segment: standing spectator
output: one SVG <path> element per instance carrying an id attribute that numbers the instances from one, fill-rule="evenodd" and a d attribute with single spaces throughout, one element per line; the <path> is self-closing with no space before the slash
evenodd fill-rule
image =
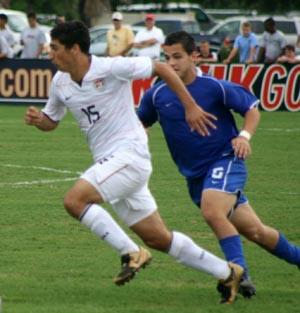
<path id="1" fill-rule="evenodd" d="M 268 63 L 272 63 L 276 62 L 277 58 L 284 53 L 284 49 L 287 43 L 283 33 L 277 30 L 276 29 L 276 24 L 273 18 L 271 17 L 264 21 L 265 31 L 263 34 L 260 44 L 260 47 L 257 60 L 260 62 Z"/>
<path id="2" fill-rule="evenodd" d="M 114 12 L 112 15 L 112 19 L 114 28 L 107 32 L 107 55 L 111 57 L 120 56 L 125 56 L 132 47 L 133 46 L 134 36 L 132 29 L 128 26 L 122 26 L 123 17 L 120 12 Z"/>
<path id="3" fill-rule="evenodd" d="M 285 50 L 285 51 L 284 55 L 280 56 L 277 60 L 277 62 L 284 63 L 292 63 L 290 64 L 300 63 L 300 55 L 296 55 L 295 51 L 295 47 L 292 45 L 286 45 Z"/>
<path id="4" fill-rule="evenodd" d="M 7 42 L 7 39 L 6 41 L 5 37 L 0 36 L 0 59 L 8 58 L 12 58 L 13 56 L 13 52 L 11 48 Z"/>
<path id="5" fill-rule="evenodd" d="M 22 50 L 21 58 L 38 58 L 41 56 L 43 49 L 44 45 L 46 42 L 46 38 L 44 33 L 38 26 L 36 15 L 33 11 L 27 14 L 29 25 L 29 26 L 22 31 L 21 36 L 21 44 L 24 45 L 23 52 Z"/>
<path id="6" fill-rule="evenodd" d="M 207 63 L 216 63 L 218 60 L 217 54 L 214 52 L 210 51 L 210 43 L 206 40 L 202 40 L 200 43 L 198 50 L 199 53 L 198 54 L 196 57 L 196 64 Z"/>
<path id="7" fill-rule="evenodd" d="M 7 23 L 8 19 L 6 14 L 1 13 L 0 16 L 0 36 L 4 37 L 11 48 L 14 46 L 15 42 L 15 40 L 13 34 L 7 25 Z"/>
<path id="8" fill-rule="evenodd" d="M 234 46 L 229 55 L 223 62 L 223 63 L 227 64 L 231 63 L 232 59 L 239 53 L 239 62 L 241 63 L 245 63 L 249 64 L 254 62 L 255 60 L 258 43 L 256 36 L 252 31 L 250 22 L 244 22 L 242 25 L 242 34 L 237 36 L 234 42 Z"/>
<path id="9" fill-rule="evenodd" d="M 145 23 L 146 29 L 139 31 L 136 35 L 134 41 L 134 47 L 139 49 L 138 52 L 138 56 L 148 56 L 153 59 L 159 60 L 160 58 L 161 45 L 164 40 L 164 36 L 163 31 L 159 28 L 155 26 L 155 16 L 152 14 L 147 14 L 145 18 Z"/>

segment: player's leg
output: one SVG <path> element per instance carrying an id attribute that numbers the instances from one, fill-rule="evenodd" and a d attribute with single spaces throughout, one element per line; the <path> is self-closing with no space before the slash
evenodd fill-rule
<path id="1" fill-rule="evenodd" d="M 202 213 L 205 219 L 215 233 L 227 261 L 232 261 L 241 265 L 245 270 L 240 290 L 244 297 L 252 297 L 256 292 L 255 288 L 248 275 L 248 270 L 245 259 L 240 235 L 235 227 L 231 222 L 229 217 L 236 205 L 247 201 L 247 198 L 240 192 L 243 188 L 247 177 L 244 162 L 232 156 L 228 156 L 219 160 L 212 165 L 205 176 L 193 179 L 187 181 L 190 195 L 194 203 L 199 207 L 201 202 Z"/>
<path id="2" fill-rule="evenodd" d="M 64 200 L 64 205 L 66 209 L 72 216 L 81 221 L 81 223 L 85 225 L 93 231 L 96 235 L 107 243 L 113 248 L 118 251 L 120 255 L 139 251 L 138 247 L 128 236 L 114 220 L 108 212 L 99 204 L 103 202 L 103 198 L 95 188 L 87 181 L 83 179 L 79 179 L 71 189 L 67 193 Z"/>
<path id="3" fill-rule="evenodd" d="M 191 238 L 184 234 L 176 231 L 170 232 L 165 225 L 157 211 L 143 220 L 131 226 L 131 229 L 142 238 L 146 245 L 150 247 L 167 253 L 178 261 L 186 266 L 205 272 L 217 278 L 222 290 L 222 303 L 232 303 L 236 296 L 243 273 L 243 268 L 236 264 L 232 263 L 228 263 L 196 244 Z"/>
<path id="4" fill-rule="evenodd" d="M 257 215 L 250 205 L 247 203 L 238 207 L 233 215 L 231 220 L 238 230 L 242 234 L 248 239 L 256 243 L 274 255 L 290 263 L 295 265 L 300 266 L 300 247 L 296 246 L 288 241 L 283 234 L 282 234 L 277 230 L 271 227 L 264 224 Z"/>
<path id="5" fill-rule="evenodd" d="M 247 266 L 245 261 L 241 239 L 238 231 L 228 218 L 231 210 L 234 206 L 237 200 L 237 196 L 233 194 L 230 194 L 216 190 L 205 189 L 202 194 L 201 209 L 202 215 L 207 223 L 211 228 L 215 234 L 219 241 L 220 246 L 225 256 L 226 260 L 234 262 L 238 264 L 247 270 Z"/>
<path id="6" fill-rule="evenodd" d="M 194 179 L 187 180 L 190 195 L 194 203 L 201 208 L 201 212 L 204 218 L 215 234 L 219 241 L 220 246 L 224 254 L 227 261 L 232 261 L 242 266 L 245 270 L 245 277 L 247 274 L 247 268 L 242 246 L 241 239 L 237 230 L 228 217 L 236 203 L 241 201 L 240 198 L 241 193 L 238 191 L 243 189 L 247 175 L 245 166 L 243 162 L 233 156 L 226 156 L 215 162 L 208 170 L 205 176 Z"/>

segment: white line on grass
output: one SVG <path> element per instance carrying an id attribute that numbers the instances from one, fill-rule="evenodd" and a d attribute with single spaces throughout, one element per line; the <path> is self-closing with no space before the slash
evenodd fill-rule
<path id="1" fill-rule="evenodd" d="M 79 178 L 77 177 L 68 177 L 64 178 L 50 179 L 45 179 L 30 181 L 7 182 L 4 182 L 0 183 L 0 187 L 10 186 L 13 187 L 31 185 L 46 184 L 50 184 L 60 182 L 74 181 L 75 180 Z M 37 170 L 41 170 L 51 172 L 66 174 L 74 174 L 79 175 L 82 173 L 76 171 L 62 170 L 53 168 L 37 166 L 28 166 L 13 164 L 0 164 L 0 166 L 4 167 L 17 168 L 33 169 Z"/>
<path id="2" fill-rule="evenodd" d="M 7 164 L 0 164 L 0 166 L 4 167 L 21 168 L 34 169 L 47 171 L 52 172 L 61 173 L 72 174 L 76 174 L 80 175 L 82 173 L 80 172 L 65 170 L 63 170 L 52 168 L 36 166 L 25 166 L 21 165 Z"/>
<path id="3" fill-rule="evenodd" d="M 69 178 L 57 179 L 42 180 L 28 181 L 23 181 L 8 183 L 0 183 L 0 187 L 4 186 L 21 186 L 28 185 L 45 184 L 49 184 L 59 182 L 73 181 L 79 178 L 77 177 L 67 177 Z"/>
<path id="4" fill-rule="evenodd" d="M 300 128 L 291 128 L 293 129 L 289 128 L 260 128 L 258 129 L 263 131 L 278 132 L 300 132 Z"/>

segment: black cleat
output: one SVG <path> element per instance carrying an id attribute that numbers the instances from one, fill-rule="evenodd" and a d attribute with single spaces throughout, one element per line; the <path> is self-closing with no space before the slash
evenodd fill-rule
<path id="1" fill-rule="evenodd" d="M 134 278 L 136 272 L 137 272 L 141 269 L 139 268 L 144 268 L 149 264 L 150 264 L 152 257 L 149 251 L 145 249 L 142 247 L 139 248 L 141 249 L 137 252 L 132 253 L 121 256 L 121 270 L 119 274 L 114 278 L 114 283 L 119 286 L 121 286 L 128 282 Z"/>
<path id="2" fill-rule="evenodd" d="M 217 291 L 221 294 L 221 298 L 220 303 L 232 304 L 234 302 L 237 295 L 244 270 L 242 267 L 237 264 L 236 264 L 229 262 L 229 266 L 231 269 L 231 273 L 229 277 L 225 280 L 220 280 L 217 286 Z"/>
<path id="3" fill-rule="evenodd" d="M 240 284 L 238 292 L 245 298 L 247 298 L 249 299 L 256 295 L 256 289 L 254 285 L 250 279 L 249 277 L 248 279 L 242 278 L 242 280 Z"/>

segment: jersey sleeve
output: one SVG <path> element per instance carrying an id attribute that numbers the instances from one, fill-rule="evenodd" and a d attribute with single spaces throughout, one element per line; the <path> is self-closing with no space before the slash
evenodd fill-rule
<path id="1" fill-rule="evenodd" d="M 259 102 L 258 98 L 254 95 L 248 90 L 247 89 L 240 85 L 225 81 L 222 81 L 221 85 L 222 84 L 224 92 L 224 105 L 229 109 L 231 109 L 236 112 L 244 116 L 248 110 L 258 106 Z"/>
<path id="2" fill-rule="evenodd" d="M 52 83 L 50 90 L 49 98 L 45 106 L 42 110 L 43 113 L 50 119 L 55 122 L 58 122 L 63 119 L 67 111 L 65 106 L 59 99 L 55 92 L 55 85 Z"/>
<path id="3" fill-rule="evenodd" d="M 153 125 L 158 119 L 158 115 L 153 103 L 153 88 L 152 88 L 145 92 L 144 96 L 143 96 L 139 107 L 137 111 L 137 114 L 139 118 L 145 127 L 149 127 Z"/>
<path id="4" fill-rule="evenodd" d="M 153 69 L 153 64 L 151 58 L 147 57 L 117 57 L 113 59 L 111 66 L 111 71 L 112 75 L 121 80 L 128 80 L 148 78 L 152 77 Z"/>

